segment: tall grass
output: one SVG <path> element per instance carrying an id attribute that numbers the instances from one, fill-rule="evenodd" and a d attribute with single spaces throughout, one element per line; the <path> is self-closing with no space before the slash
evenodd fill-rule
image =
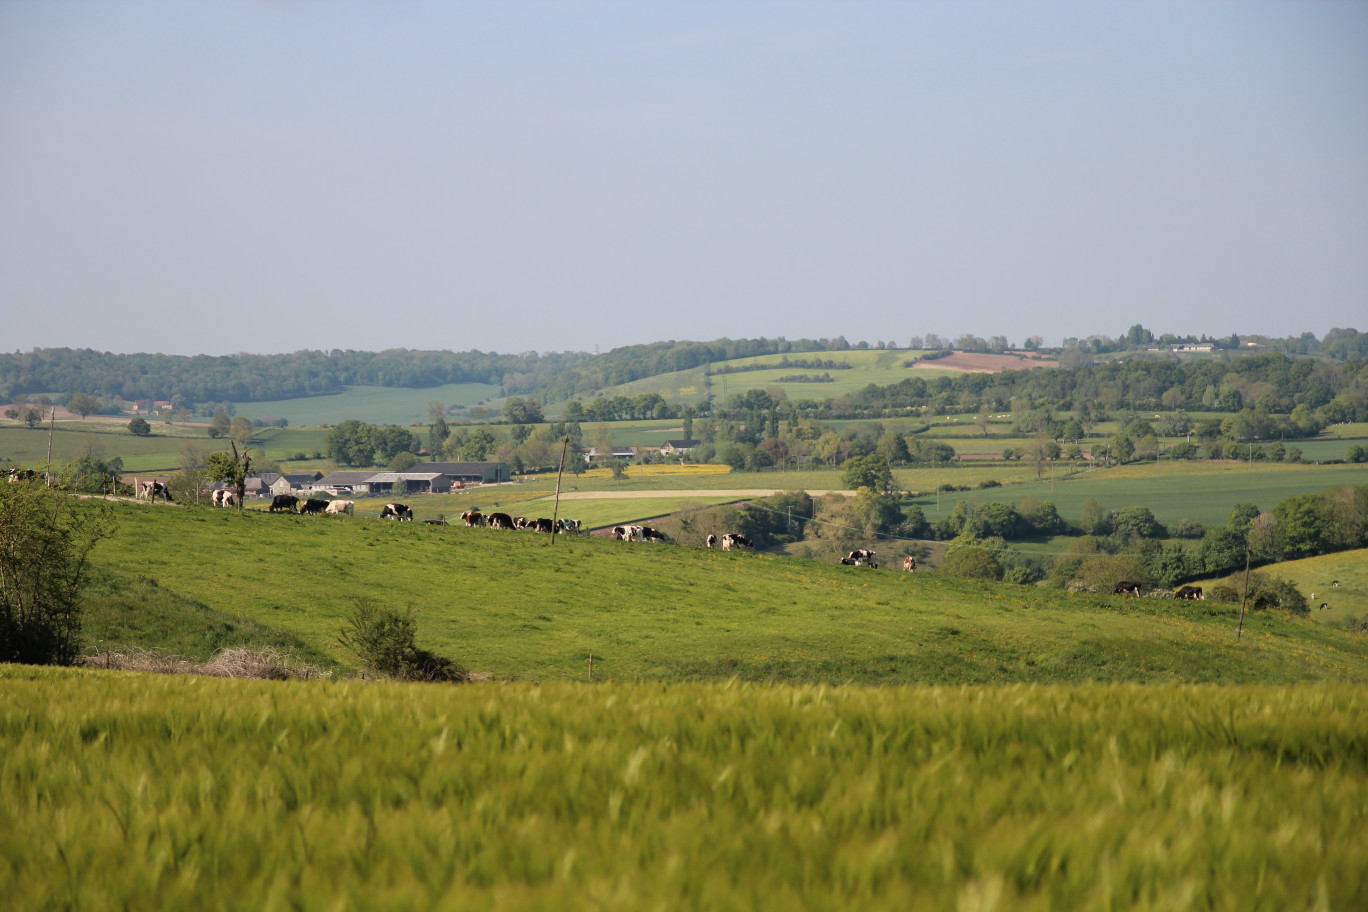
<path id="1" fill-rule="evenodd" d="M 1164 687 L 846 688 L 719 685 L 481 686 L 453 690 L 419 685 L 242 682 L 9 667 L 0 670 L 0 889 L 8 908 L 267 909 L 649 908 L 1360 909 L 1368 906 L 1368 696 L 1357 686 Z"/>

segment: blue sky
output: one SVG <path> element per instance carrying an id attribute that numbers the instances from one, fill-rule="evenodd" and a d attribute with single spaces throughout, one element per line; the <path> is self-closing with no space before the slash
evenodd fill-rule
<path id="1" fill-rule="evenodd" d="M 1045 338 L 1121 333 L 1136 321 L 1157 332 L 1298 334 L 1368 324 L 1368 4 L 1357 2 L 767 2 L 345 3 L 269 0 L 226 2 L 7 2 L 0 5 L 0 351 L 46 346 L 183 353 L 401 347 L 514 351 L 586 350 L 667 339 L 774 336 L 898 341 L 926 333 Z"/>

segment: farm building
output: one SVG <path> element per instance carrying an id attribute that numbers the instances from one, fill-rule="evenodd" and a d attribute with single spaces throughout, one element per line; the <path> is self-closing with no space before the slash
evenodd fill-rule
<path id="1" fill-rule="evenodd" d="M 677 440 L 667 440 L 660 446 L 660 454 L 663 456 L 681 456 L 686 455 L 694 450 L 701 442 L 693 439 L 679 439 Z"/>
<path id="2" fill-rule="evenodd" d="M 453 483 L 451 478 L 439 472 L 380 472 L 372 475 L 367 481 L 370 493 L 378 495 L 394 494 L 433 493 L 446 493 L 450 491 Z"/>
<path id="3" fill-rule="evenodd" d="M 512 477 L 512 468 L 503 462 L 432 462 L 415 465 L 414 470 L 421 468 L 424 472 L 439 473 L 449 478 L 452 482 L 469 483 L 497 483 L 509 481 Z"/>
<path id="4" fill-rule="evenodd" d="M 273 494 L 297 494 L 307 492 L 313 484 L 323 477 L 322 472 L 289 473 L 281 475 L 270 484 L 270 488 Z"/>
<path id="5" fill-rule="evenodd" d="M 308 485 L 307 490 L 312 493 L 317 493 L 321 492 L 335 495 L 352 494 L 368 494 L 370 491 L 368 483 L 369 479 L 377 473 L 373 469 L 362 471 L 340 471 L 330 473 Z"/>

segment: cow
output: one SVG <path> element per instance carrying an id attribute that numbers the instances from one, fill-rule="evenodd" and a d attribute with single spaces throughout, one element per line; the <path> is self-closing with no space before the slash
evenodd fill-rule
<path id="1" fill-rule="evenodd" d="M 225 489 L 217 489 L 212 492 L 212 502 L 214 506 L 223 507 L 230 507 L 235 506 L 237 498 L 235 492 Z"/>
<path id="2" fill-rule="evenodd" d="M 628 541 L 632 541 L 637 540 L 637 532 L 642 527 L 631 525 L 624 526 L 615 526 L 611 531 L 610 536 L 613 540 Z"/>
<path id="3" fill-rule="evenodd" d="M 272 502 L 268 509 L 268 512 L 288 511 L 293 513 L 297 511 L 298 497 L 288 494 L 278 494 L 273 497 Z"/>
<path id="4" fill-rule="evenodd" d="M 740 549 L 741 548 L 753 549 L 753 542 L 748 538 L 738 533 L 726 533 L 721 538 L 721 548 L 724 552 L 728 552 L 734 548 Z"/>
<path id="5" fill-rule="evenodd" d="M 168 502 L 173 502 L 167 485 L 157 480 L 154 480 L 141 485 L 138 490 L 137 495 L 139 499 L 148 499 L 154 502 L 158 496 L 162 496 Z"/>
<path id="6" fill-rule="evenodd" d="M 838 558 L 838 563 L 842 565 L 853 566 L 860 566 L 855 559 L 848 557 Z"/>
<path id="7" fill-rule="evenodd" d="M 487 518 L 489 527 L 494 529 L 511 530 L 515 528 L 514 519 L 509 514 L 500 512 L 489 514 Z"/>
<path id="8" fill-rule="evenodd" d="M 380 514 L 380 518 L 386 518 L 397 521 L 412 521 L 413 515 L 411 508 L 405 504 L 397 503 L 389 503 L 384 506 Z"/>
<path id="9" fill-rule="evenodd" d="M 1338 580 L 1336 579 L 1337 580 L 1332 580 L 1331 584 L 1332 588 L 1338 588 L 1340 584 Z"/>
<path id="10" fill-rule="evenodd" d="M 448 524 L 443 515 L 443 518 L 424 520 L 422 523 L 437 526 L 445 526 Z"/>
<path id="11" fill-rule="evenodd" d="M 553 532 L 554 526 L 552 522 L 549 518 L 539 518 L 535 520 L 528 520 L 527 527 L 536 533 L 542 533 L 549 534 Z"/>
<path id="12" fill-rule="evenodd" d="M 476 510 L 465 511 L 461 515 L 462 519 L 468 527 L 484 526 L 486 522 L 485 515 Z"/>
<path id="13" fill-rule="evenodd" d="M 299 509 L 300 514 L 305 515 L 314 515 L 324 513 L 328 508 L 330 502 L 328 500 L 309 498 Z"/>
<path id="14" fill-rule="evenodd" d="M 568 534 L 578 534 L 581 530 L 581 520 L 559 519 L 560 532 Z"/>
<path id="15" fill-rule="evenodd" d="M 875 559 L 876 553 L 874 550 L 866 549 L 855 549 L 848 554 L 846 559 L 852 566 L 867 566 L 871 568 L 877 568 L 877 564 Z"/>
<path id="16" fill-rule="evenodd" d="M 1114 587 L 1113 594 L 1118 595 L 1128 594 L 1139 598 L 1141 591 L 1141 583 L 1127 580 L 1123 580 L 1118 582 Z"/>
<path id="17" fill-rule="evenodd" d="M 712 549 L 717 542 L 717 536 L 714 534 L 709 534 L 706 538 L 705 543 L 707 548 Z"/>
<path id="18" fill-rule="evenodd" d="M 1319 610 L 1331 610 L 1327 603 L 1322 602 L 1319 606 Z"/>
<path id="19" fill-rule="evenodd" d="M 667 536 L 663 533 L 650 527 L 643 526 L 641 529 L 641 541 L 662 542 L 667 541 Z"/>
<path id="20" fill-rule="evenodd" d="M 903 567 L 904 572 L 915 572 L 917 565 L 915 558 L 910 555 L 904 556 Z"/>
<path id="21" fill-rule="evenodd" d="M 9 482 L 14 483 L 29 481 L 34 480 L 37 476 L 37 471 L 30 468 L 13 468 L 7 473 Z"/>
<path id="22" fill-rule="evenodd" d="M 1174 597 L 1180 599 L 1204 600 L 1203 588 L 1199 586 L 1183 585 L 1177 591 Z"/>
<path id="23" fill-rule="evenodd" d="M 354 501 L 346 500 L 335 500 L 328 503 L 325 510 L 326 514 L 344 514 L 350 516 L 354 516 Z"/>

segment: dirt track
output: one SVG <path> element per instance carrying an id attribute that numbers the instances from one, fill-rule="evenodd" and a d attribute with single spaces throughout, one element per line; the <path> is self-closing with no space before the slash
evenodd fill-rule
<path id="1" fill-rule="evenodd" d="M 569 492 L 560 494 L 561 500 L 618 499 L 637 499 L 705 497 L 733 497 L 737 498 L 756 497 L 765 497 L 783 493 L 785 489 L 707 490 L 690 489 L 684 490 L 649 491 L 626 491 L 622 492 L 604 491 Z M 806 492 L 813 497 L 830 494 L 839 494 L 848 495 L 853 492 L 841 490 L 817 490 Z"/>

